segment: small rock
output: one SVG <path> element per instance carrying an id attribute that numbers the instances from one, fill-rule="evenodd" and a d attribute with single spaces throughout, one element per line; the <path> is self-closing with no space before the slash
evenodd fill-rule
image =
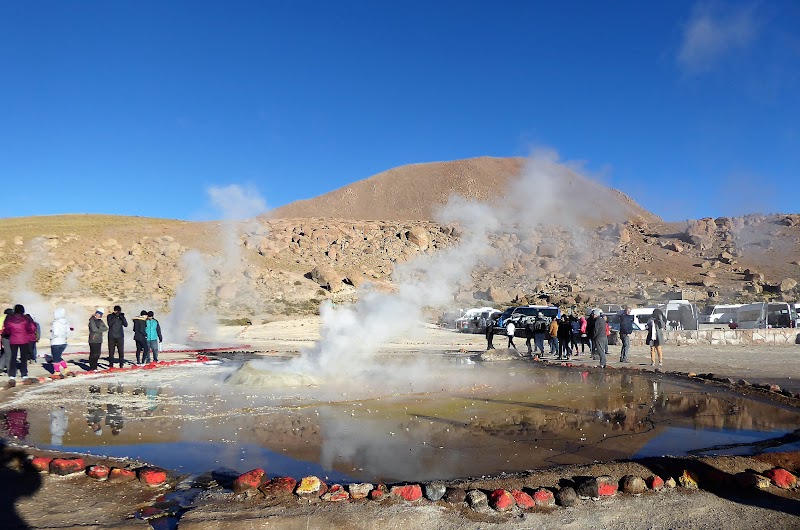
<path id="1" fill-rule="evenodd" d="M 85 461 L 81 458 L 56 458 L 51 461 L 49 467 L 49 471 L 51 474 L 62 475 L 66 475 L 84 471 L 85 467 Z"/>
<path id="2" fill-rule="evenodd" d="M 488 499 L 485 493 L 479 490 L 469 490 L 466 495 L 466 500 L 470 507 L 471 507 L 475 510 L 483 510 L 488 509 Z"/>
<path id="3" fill-rule="evenodd" d="M 86 474 L 90 477 L 99 480 L 108 478 L 109 474 L 109 468 L 105 466 L 99 465 L 95 465 L 87 467 Z"/>
<path id="4" fill-rule="evenodd" d="M 344 501 L 349 499 L 349 494 L 342 485 L 338 484 L 334 484 L 329 488 L 327 492 L 322 495 L 321 498 L 323 501 L 334 502 L 339 502 Z"/>
<path id="5" fill-rule="evenodd" d="M 635 495 L 639 495 L 643 493 L 647 490 L 647 485 L 644 480 L 640 477 L 632 475 L 624 475 L 620 482 L 620 489 L 625 493 Z"/>
<path id="6" fill-rule="evenodd" d="M 738 385 L 743 386 L 749 386 L 750 384 L 747 380 L 743 379 L 741 379 L 738 381 Z"/>
<path id="7" fill-rule="evenodd" d="M 742 472 L 735 475 L 735 480 L 738 486 L 742 488 L 754 488 L 764 490 L 769 488 L 771 484 L 770 479 L 762 475 L 751 472 Z"/>
<path id="8" fill-rule="evenodd" d="M 412 484 L 408 485 L 394 486 L 389 490 L 391 495 L 400 497 L 407 501 L 413 502 L 422 498 L 422 490 L 419 484 Z"/>
<path id="9" fill-rule="evenodd" d="M 776 384 L 772 384 L 769 388 L 770 391 L 775 393 L 779 393 L 781 392 L 781 388 L 780 386 Z"/>
<path id="10" fill-rule="evenodd" d="M 466 492 L 464 489 L 455 487 L 448 487 L 443 498 L 447 502 L 451 504 L 459 504 L 465 502 L 466 498 Z"/>
<path id="11" fill-rule="evenodd" d="M 575 492 L 580 499 L 599 499 L 599 485 L 597 479 L 591 477 L 584 480 L 577 485 Z"/>
<path id="12" fill-rule="evenodd" d="M 31 461 L 31 465 L 36 471 L 43 472 L 49 471 L 50 464 L 54 458 L 46 457 L 34 457 Z"/>
<path id="13" fill-rule="evenodd" d="M 372 483 L 359 483 L 348 485 L 348 489 L 351 499 L 362 499 L 367 498 L 370 492 L 374 487 Z"/>
<path id="14" fill-rule="evenodd" d="M 520 490 L 512 490 L 511 493 L 517 506 L 523 509 L 530 509 L 535 506 L 535 502 L 531 496 L 525 492 Z"/>
<path id="15" fill-rule="evenodd" d="M 664 487 L 668 489 L 672 489 L 676 487 L 676 482 L 674 478 L 673 477 L 669 477 L 665 482 L 664 480 Z"/>
<path id="16" fill-rule="evenodd" d="M 382 500 L 388 498 L 389 491 L 385 484 L 379 484 L 369 492 L 368 498 L 371 500 Z"/>
<path id="17" fill-rule="evenodd" d="M 617 493 L 618 489 L 618 483 L 611 476 L 606 475 L 597 477 L 598 489 L 598 494 L 601 496 L 613 496 Z"/>
<path id="18" fill-rule="evenodd" d="M 687 470 L 684 470 L 680 477 L 678 479 L 678 484 L 682 487 L 688 489 L 698 489 L 698 478 L 694 473 Z"/>
<path id="19" fill-rule="evenodd" d="M 551 490 L 544 488 L 539 488 L 534 492 L 533 499 L 536 506 L 545 507 L 549 507 L 554 506 L 556 502 L 553 494 Z"/>
<path id="20" fill-rule="evenodd" d="M 780 283 L 778 287 L 780 292 L 785 292 L 790 291 L 797 286 L 797 281 L 791 278 L 786 278 Z"/>
<path id="21" fill-rule="evenodd" d="M 647 487 L 655 491 L 660 491 L 665 485 L 664 480 L 660 476 L 654 475 L 647 478 L 646 481 Z"/>
<path id="22" fill-rule="evenodd" d="M 297 481 L 291 477 L 276 477 L 271 480 L 264 483 L 259 489 L 268 497 L 288 495 L 293 493 L 297 485 Z"/>
<path id="23" fill-rule="evenodd" d="M 166 482 L 167 478 L 167 472 L 163 469 L 155 467 L 145 467 L 138 470 L 137 474 L 140 482 L 151 486 L 157 486 Z"/>
<path id="24" fill-rule="evenodd" d="M 764 476 L 768 478 L 778 487 L 784 489 L 788 489 L 793 488 L 797 483 L 797 477 L 784 468 L 774 468 L 765 472 Z"/>
<path id="25" fill-rule="evenodd" d="M 504 489 L 495 489 L 489 496 L 489 504 L 495 511 L 507 511 L 513 508 L 516 503 L 512 494 L 508 491 Z"/>
<path id="26" fill-rule="evenodd" d="M 556 492 L 555 497 L 556 502 L 560 505 L 566 507 L 570 507 L 575 505 L 578 500 L 578 496 L 575 490 L 571 487 L 567 486 L 560 489 Z"/>
<path id="27" fill-rule="evenodd" d="M 111 468 L 108 476 L 108 480 L 112 482 L 128 482 L 136 479 L 136 472 L 130 469 L 120 468 Z"/>
<path id="28" fill-rule="evenodd" d="M 443 483 L 439 482 L 432 482 L 424 485 L 424 493 L 426 498 L 434 502 L 441 500 L 445 494 L 447 488 Z"/>
<path id="29" fill-rule="evenodd" d="M 294 492 L 298 495 L 318 495 L 322 482 L 318 477 L 314 476 L 308 476 L 301 479 L 296 488 Z"/>
<path id="30" fill-rule="evenodd" d="M 237 477 L 233 482 L 232 488 L 235 493 L 241 493 L 253 489 L 259 488 L 264 483 L 265 479 L 266 473 L 263 469 L 258 468 L 247 472 Z"/>

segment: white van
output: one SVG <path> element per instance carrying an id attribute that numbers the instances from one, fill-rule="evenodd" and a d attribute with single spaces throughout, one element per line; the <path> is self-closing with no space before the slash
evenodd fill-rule
<path id="1" fill-rule="evenodd" d="M 675 330 L 698 330 L 699 312 L 696 304 L 687 300 L 671 300 L 664 304 L 657 306 L 663 311 L 667 321 L 667 328 Z"/>
<path id="2" fill-rule="evenodd" d="M 737 322 L 737 314 L 738 308 L 742 307 L 745 304 L 721 304 L 714 306 L 710 314 L 706 316 L 703 323 L 710 324 L 722 325 L 726 326 L 732 320 Z"/>
<path id="3" fill-rule="evenodd" d="M 635 322 L 643 329 L 644 329 L 653 312 L 657 308 L 653 307 L 647 307 L 643 308 L 632 308 L 631 313 L 634 317 Z"/>
<path id="4" fill-rule="evenodd" d="M 794 304 L 782 302 L 774 302 L 768 303 L 767 302 L 743 305 L 737 309 L 737 318 L 735 319 L 740 329 L 786 328 L 791 328 L 797 326 L 797 312 Z"/>

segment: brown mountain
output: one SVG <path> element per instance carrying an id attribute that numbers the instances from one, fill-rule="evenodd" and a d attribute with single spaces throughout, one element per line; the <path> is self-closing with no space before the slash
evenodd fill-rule
<path id="1" fill-rule="evenodd" d="M 500 201 L 508 193 L 509 185 L 520 178 L 525 169 L 526 158 L 506 158 L 480 157 L 455 161 L 413 164 L 397 167 L 314 198 L 297 201 L 276 209 L 269 216 L 274 219 L 299 218 L 338 218 L 343 219 L 432 221 L 437 208 L 446 203 L 451 195 L 456 194 L 466 198 L 486 202 Z M 558 182 L 565 182 L 564 190 L 577 197 L 582 206 L 579 215 L 586 217 L 587 224 L 594 225 L 615 220 L 603 217 L 603 212 L 616 212 L 615 218 L 638 222 L 660 222 L 660 218 L 644 209 L 622 192 L 602 185 L 564 167 L 559 165 Z M 596 214 L 589 219 L 589 212 Z"/>

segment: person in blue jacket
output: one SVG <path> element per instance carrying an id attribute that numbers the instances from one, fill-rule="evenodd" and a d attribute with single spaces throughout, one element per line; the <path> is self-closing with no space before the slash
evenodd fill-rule
<path id="1" fill-rule="evenodd" d="M 157 319 L 155 319 L 153 311 L 149 311 L 146 323 L 146 333 L 149 350 L 152 352 L 153 360 L 154 362 L 158 362 L 159 343 L 163 341 L 160 325 Z"/>

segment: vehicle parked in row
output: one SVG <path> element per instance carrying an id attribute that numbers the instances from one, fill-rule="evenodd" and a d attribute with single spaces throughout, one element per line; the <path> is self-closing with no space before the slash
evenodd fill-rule
<path id="1" fill-rule="evenodd" d="M 482 328 L 485 332 L 486 318 L 485 314 L 491 314 L 491 312 L 495 311 L 493 307 L 469 308 L 455 323 L 457 330 L 464 333 L 480 333 Z"/>
<path id="2" fill-rule="evenodd" d="M 618 333 L 620 328 L 621 312 L 614 312 L 616 313 L 605 314 L 608 323 L 612 331 L 616 331 Z M 645 325 L 640 326 L 637 322 L 635 317 L 634 319 L 633 326 L 633 331 L 640 331 L 645 329 Z"/>
<path id="3" fill-rule="evenodd" d="M 632 308 L 631 313 L 634 317 L 634 322 L 639 325 L 643 329 L 645 329 L 647 322 L 651 318 L 653 311 L 657 308 L 653 307 L 645 307 L 643 308 Z"/>
<path id="4" fill-rule="evenodd" d="M 506 309 L 502 314 L 497 324 L 494 329 L 494 334 L 507 334 L 507 325 L 512 322 L 515 326 L 515 336 L 522 337 L 526 337 L 527 333 L 525 327 L 536 320 L 538 314 L 541 312 L 547 327 L 553 319 L 561 317 L 561 312 L 559 308 L 554 306 L 536 305 L 530 305 L 526 306 L 517 306 Z"/>
<path id="5" fill-rule="evenodd" d="M 735 320 L 739 329 L 791 328 L 796 327 L 798 318 L 796 309 L 794 304 L 782 302 L 763 302 L 743 305 L 737 309 L 737 316 Z"/>
<path id="6" fill-rule="evenodd" d="M 726 327 L 731 320 L 736 321 L 738 308 L 744 304 L 720 304 L 712 307 L 708 315 L 700 315 L 700 323 L 703 324 L 715 325 L 719 327 Z"/>
<path id="7" fill-rule="evenodd" d="M 661 304 L 657 306 L 663 311 L 667 321 L 667 328 L 674 330 L 698 330 L 699 312 L 696 304 L 687 300 L 670 300 L 665 304 Z"/>

